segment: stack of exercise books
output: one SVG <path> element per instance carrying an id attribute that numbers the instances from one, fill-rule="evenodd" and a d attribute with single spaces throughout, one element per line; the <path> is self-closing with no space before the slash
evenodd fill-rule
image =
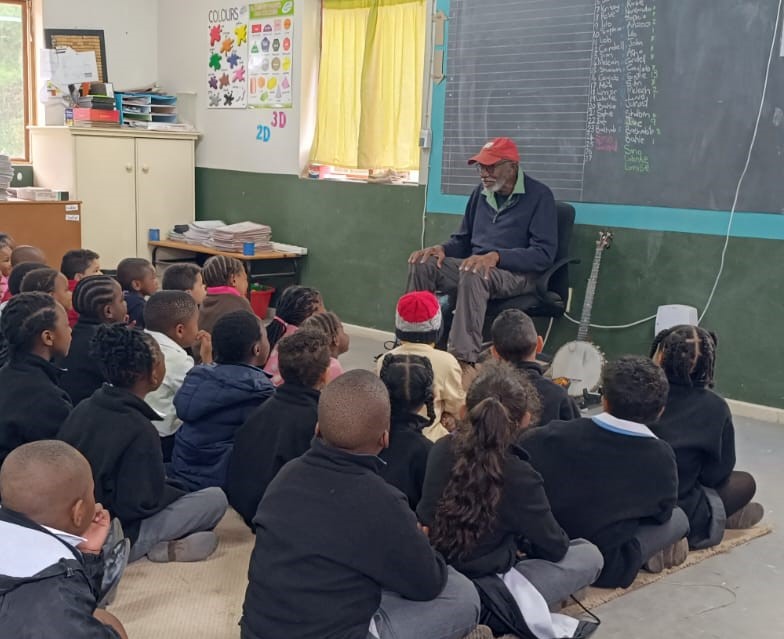
<path id="1" fill-rule="evenodd" d="M 0 155 L 0 201 L 4 201 L 8 199 L 7 190 L 9 187 L 13 177 L 13 171 L 9 156 L 5 155 Z"/>
<path id="2" fill-rule="evenodd" d="M 272 251 L 271 236 L 272 232 L 269 226 L 246 221 L 218 228 L 213 231 L 209 245 L 219 250 L 241 253 L 245 243 L 254 243 L 256 252 Z"/>
<path id="3" fill-rule="evenodd" d="M 189 224 L 189 229 L 182 234 L 182 241 L 196 245 L 208 245 L 214 230 L 225 226 L 225 222 L 221 220 L 204 220 L 195 222 Z"/>

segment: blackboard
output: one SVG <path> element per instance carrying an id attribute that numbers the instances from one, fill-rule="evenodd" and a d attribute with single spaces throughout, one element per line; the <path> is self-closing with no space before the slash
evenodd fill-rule
<path id="1" fill-rule="evenodd" d="M 772 37 L 781 28 L 776 24 L 777 0 L 451 0 L 448 27 L 441 192 L 464 196 L 479 182 L 475 171 L 465 163 L 488 139 L 507 135 L 519 143 L 524 171 L 550 186 L 559 200 L 729 211 L 745 161 L 757 116 Z M 778 32 L 759 132 L 738 204 L 738 211 L 784 213 L 784 61 Z"/>

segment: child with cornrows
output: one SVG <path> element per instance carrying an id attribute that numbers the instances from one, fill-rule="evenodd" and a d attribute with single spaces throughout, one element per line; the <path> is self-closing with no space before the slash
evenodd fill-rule
<path id="1" fill-rule="evenodd" d="M 713 390 L 717 336 L 702 328 L 688 325 L 679 325 L 660 332 L 652 343 L 651 356 L 663 369 L 670 384 L 666 407 L 658 423 L 651 425 L 651 431 L 672 446 L 676 456 L 679 484 L 678 504 L 687 514 L 690 524 L 689 546 L 693 549 L 706 548 L 720 543 L 724 529 L 750 528 L 762 519 L 764 512 L 762 505 L 751 501 L 756 491 L 755 479 L 748 473 L 734 470 L 736 459 L 734 429 L 731 412 L 725 400 Z"/>
<path id="2" fill-rule="evenodd" d="M 330 366 L 328 372 L 328 383 L 332 381 L 344 372 L 340 363 L 338 357 L 348 351 L 350 343 L 350 338 L 345 332 L 341 320 L 334 312 L 326 311 L 324 312 L 316 313 L 308 318 L 301 324 L 300 328 L 308 328 L 317 330 L 325 334 L 329 340 L 330 348 Z"/>

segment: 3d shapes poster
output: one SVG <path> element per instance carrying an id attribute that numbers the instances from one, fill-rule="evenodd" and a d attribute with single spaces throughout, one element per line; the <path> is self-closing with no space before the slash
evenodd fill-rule
<path id="1" fill-rule="evenodd" d="M 208 12 L 208 30 L 209 42 L 207 78 L 208 108 L 221 108 L 244 109 L 247 104 L 248 7 L 243 5 L 234 7 L 213 9 Z"/>
<path id="2" fill-rule="evenodd" d="M 278 0 L 251 4 L 249 8 L 249 20 L 250 32 L 249 37 L 248 80 L 248 106 L 258 108 L 287 108 L 292 106 L 293 34 L 293 24 L 294 4 L 293 0 Z"/>

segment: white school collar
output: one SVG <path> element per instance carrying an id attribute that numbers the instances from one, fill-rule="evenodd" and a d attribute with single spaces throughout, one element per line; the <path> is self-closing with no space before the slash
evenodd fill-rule
<path id="1" fill-rule="evenodd" d="M 651 438 L 657 439 L 655 434 L 644 424 L 617 418 L 607 412 L 603 412 L 591 418 L 596 425 L 604 429 L 615 433 L 629 436 Z"/>
<path id="2" fill-rule="evenodd" d="M 86 541 L 86 538 L 68 533 L 48 526 L 41 526 L 45 529 L 56 536 L 62 541 L 73 547 L 79 547 L 77 546 Z"/>

